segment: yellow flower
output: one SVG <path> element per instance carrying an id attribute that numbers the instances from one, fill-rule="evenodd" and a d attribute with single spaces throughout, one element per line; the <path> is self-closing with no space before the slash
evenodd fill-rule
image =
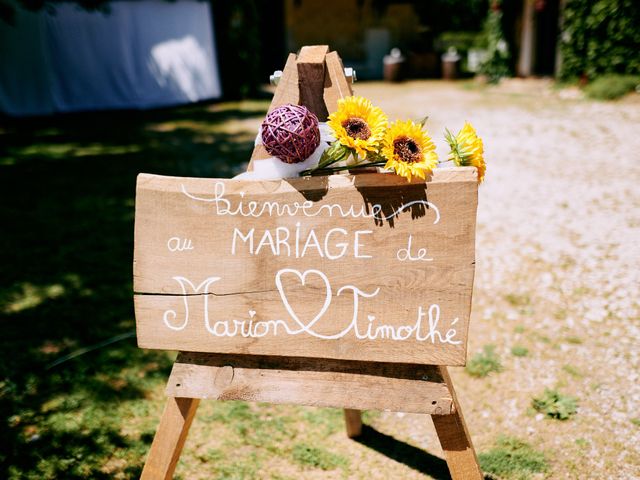
<path id="1" fill-rule="evenodd" d="M 478 173 L 478 183 L 482 182 L 484 178 L 486 169 L 486 164 L 484 158 L 483 141 L 477 134 L 474 128 L 469 122 L 465 122 L 464 128 L 454 137 L 447 129 L 445 136 L 451 148 L 448 159 L 453 161 L 456 166 L 476 166 Z"/>
<path id="2" fill-rule="evenodd" d="M 358 156 L 365 157 L 368 151 L 375 152 L 383 136 L 387 123 L 387 119 L 381 109 L 373 106 L 367 98 L 352 96 L 343 98 L 338 101 L 338 110 L 330 115 L 327 123 L 333 131 L 339 143 L 354 150 Z"/>
<path id="3" fill-rule="evenodd" d="M 387 160 L 385 168 L 394 170 L 396 174 L 406 177 L 410 181 L 413 175 L 425 180 L 427 173 L 432 171 L 437 165 L 437 156 L 434 145 L 427 132 L 423 130 L 422 125 L 409 120 L 410 121 L 397 121 L 391 124 L 385 135 L 381 152 L 382 156 Z"/>

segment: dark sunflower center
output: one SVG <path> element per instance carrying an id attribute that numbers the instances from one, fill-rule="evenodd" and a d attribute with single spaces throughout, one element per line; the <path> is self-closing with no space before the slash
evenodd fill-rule
<path id="1" fill-rule="evenodd" d="M 398 155 L 403 162 L 410 163 L 420 162 L 422 159 L 422 153 L 420 148 L 414 140 L 408 137 L 400 137 L 395 139 L 393 143 L 394 149 L 394 154 Z"/>
<path id="2" fill-rule="evenodd" d="M 353 117 L 344 121 L 342 125 L 345 129 L 347 134 L 351 137 L 357 139 L 367 140 L 371 135 L 371 131 L 368 125 L 362 118 Z"/>

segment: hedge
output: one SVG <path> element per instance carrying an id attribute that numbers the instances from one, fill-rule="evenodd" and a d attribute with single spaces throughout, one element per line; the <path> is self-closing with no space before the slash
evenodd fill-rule
<path id="1" fill-rule="evenodd" d="M 640 75 L 640 2 L 636 0 L 567 0 L 563 14 L 562 32 L 560 38 L 560 48 L 562 59 L 560 74 L 561 79 L 566 80 L 584 76 L 590 79 L 608 73 Z"/>

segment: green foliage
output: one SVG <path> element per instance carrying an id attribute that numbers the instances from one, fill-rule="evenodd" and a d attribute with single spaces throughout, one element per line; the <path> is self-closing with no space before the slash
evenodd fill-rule
<path id="1" fill-rule="evenodd" d="M 577 400 L 574 398 L 563 394 L 556 390 L 549 389 L 545 389 L 544 393 L 540 396 L 533 399 L 532 401 L 532 405 L 535 410 L 546 415 L 547 417 L 560 420 L 567 420 L 573 415 L 577 413 Z"/>
<path id="2" fill-rule="evenodd" d="M 292 451 L 293 459 L 301 465 L 326 470 L 332 470 L 341 467 L 347 467 L 349 462 L 347 458 L 324 449 L 305 443 L 299 443 L 294 446 Z"/>
<path id="3" fill-rule="evenodd" d="M 560 36 L 560 48 L 562 60 L 560 75 L 561 79 L 577 78 L 584 75 L 592 79 L 602 74 L 609 73 L 640 75 L 640 6 L 638 0 L 568 0 L 564 8 L 562 32 Z"/>
<path id="4" fill-rule="evenodd" d="M 511 348 L 511 352 L 513 356 L 520 357 L 525 357 L 528 355 L 529 351 L 526 347 L 518 345 L 516 345 Z"/>
<path id="5" fill-rule="evenodd" d="M 255 0 L 238 0 L 231 2 L 213 2 L 218 61 L 222 67 L 221 74 L 222 88 L 226 98 L 246 98 L 257 94 L 261 83 L 265 81 L 260 70 L 260 31 L 259 2 Z"/>
<path id="6" fill-rule="evenodd" d="M 484 25 L 483 34 L 486 39 L 487 57 L 480 67 L 480 73 L 486 75 L 491 83 L 496 83 L 502 78 L 511 75 L 509 47 L 504 35 L 502 25 L 502 12 L 498 9 L 490 9 Z"/>
<path id="7" fill-rule="evenodd" d="M 480 353 L 475 354 L 467 364 L 465 370 L 471 376 L 480 378 L 488 376 L 491 372 L 499 372 L 502 370 L 502 366 L 499 357 L 495 352 L 495 346 L 491 345 L 486 345 Z"/>
<path id="8" fill-rule="evenodd" d="M 608 74 L 599 77 L 585 87 L 584 91 L 588 97 L 599 100 L 611 100 L 619 98 L 636 89 L 640 84 L 640 76 L 612 74 Z"/>
<path id="9" fill-rule="evenodd" d="M 438 50 L 446 51 L 451 47 L 455 47 L 458 52 L 464 53 L 478 44 L 478 37 L 482 36 L 478 32 L 470 31 L 446 31 L 441 34 L 438 39 Z"/>
<path id="10" fill-rule="evenodd" d="M 495 447 L 487 452 L 480 453 L 478 457 L 481 467 L 484 472 L 499 476 L 502 478 L 514 480 L 525 480 L 530 478 L 533 474 L 546 472 L 549 466 L 544 454 L 535 450 L 528 444 L 516 438 L 501 436 L 497 441 Z"/>

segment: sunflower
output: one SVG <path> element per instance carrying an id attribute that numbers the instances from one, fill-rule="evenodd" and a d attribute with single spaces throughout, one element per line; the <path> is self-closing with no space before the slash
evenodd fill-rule
<path id="1" fill-rule="evenodd" d="M 410 181 L 413 175 L 425 180 L 427 172 L 431 172 L 437 166 L 437 156 L 433 142 L 421 125 L 412 121 L 397 121 L 390 125 L 385 135 L 381 152 L 382 156 L 386 159 L 385 169 L 392 169 L 397 174 L 405 177 Z"/>
<path id="2" fill-rule="evenodd" d="M 362 97 L 351 96 L 339 99 L 337 110 L 329 116 L 328 123 L 340 144 L 353 150 L 360 157 L 365 157 L 367 152 L 375 152 L 383 137 L 387 123 L 387 119 L 381 109 L 373 106 L 369 100 Z"/>
<path id="3" fill-rule="evenodd" d="M 486 164 L 484 158 L 483 141 L 477 134 L 474 128 L 469 122 L 466 122 L 462 129 L 455 137 L 447 129 L 445 137 L 451 148 L 448 159 L 453 161 L 456 166 L 476 166 L 478 173 L 478 183 L 482 182 L 484 178 L 486 169 Z"/>

